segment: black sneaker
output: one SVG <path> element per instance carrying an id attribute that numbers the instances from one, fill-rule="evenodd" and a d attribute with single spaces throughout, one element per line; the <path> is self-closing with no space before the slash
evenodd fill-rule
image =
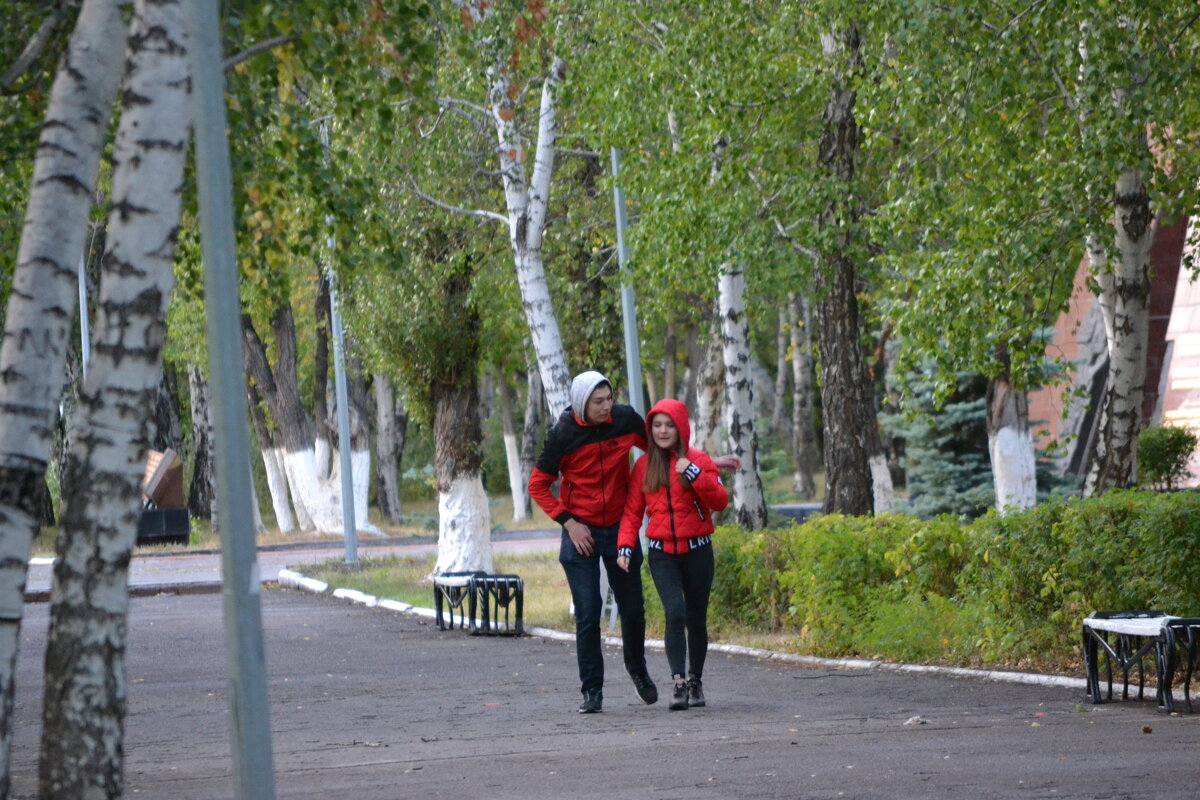
<path id="1" fill-rule="evenodd" d="M 578 710 L 580 714 L 599 713 L 602 711 L 602 690 L 598 689 L 592 689 L 590 690 L 583 690 L 583 700 Z"/>
<path id="2" fill-rule="evenodd" d="M 645 704 L 653 704 L 657 702 L 658 696 L 658 691 L 656 686 L 650 677 L 647 670 L 643 667 L 639 672 L 631 672 L 630 675 L 638 695 Z"/>
<path id="3" fill-rule="evenodd" d="M 704 707 L 706 703 L 703 691 L 701 678 L 690 676 L 688 682 L 688 702 L 691 707 Z"/>
<path id="4" fill-rule="evenodd" d="M 689 698 L 688 700 L 689 691 L 688 684 L 684 682 L 679 682 L 674 685 L 673 695 L 668 709 L 672 711 L 679 710 L 686 710 L 689 706 Z"/>

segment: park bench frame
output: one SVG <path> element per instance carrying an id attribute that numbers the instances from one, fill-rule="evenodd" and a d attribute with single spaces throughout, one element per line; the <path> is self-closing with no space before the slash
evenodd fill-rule
<path id="1" fill-rule="evenodd" d="M 1122 699 L 1129 699 L 1129 673 L 1136 667 L 1138 675 L 1138 700 L 1144 699 L 1145 670 L 1143 661 L 1147 655 L 1153 655 L 1156 681 L 1156 699 L 1159 706 L 1169 713 L 1175 710 L 1172 688 L 1181 650 L 1186 657 L 1183 681 L 1185 702 L 1188 712 L 1193 711 L 1190 695 L 1190 680 L 1195 671 L 1197 652 L 1200 641 L 1200 618 L 1182 618 L 1154 610 L 1137 611 L 1097 611 L 1085 618 L 1082 625 L 1082 638 L 1086 675 L 1087 693 L 1095 704 L 1112 701 L 1114 667 L 1121 672 L 1123 684 Z M 1107 691 L 1102 694 L 1099 675 L 1101 652 L 1105 655 Z"/>
<path id="2" fill-rule="evenodd" d="M 471 635 L 523 635 L 523 580 L 517 575 L 489 574 L 483 571 L 468 572 L 451 572 L 433 576 L 435 620 L 439 630 L 454 629 L 455 609 L 459 611 L 459 627 L 465 629 L 469 622 Z M 510 616 L 511 605 L 515 605 L 514 613 Z M 503 609 L 503 625 L 499 617 Z"/>

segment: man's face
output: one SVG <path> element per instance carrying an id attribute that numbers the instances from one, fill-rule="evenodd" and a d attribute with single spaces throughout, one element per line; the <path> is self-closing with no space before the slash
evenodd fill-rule
<path id="1" fill-rule="evenodd" d="M 596 425 L 606 423 L 610 417 L 613 404 L 613 394 L 610 386 L 602 384 L 593 391 L 586 404 L 584 419 L 589 424 Z"/>

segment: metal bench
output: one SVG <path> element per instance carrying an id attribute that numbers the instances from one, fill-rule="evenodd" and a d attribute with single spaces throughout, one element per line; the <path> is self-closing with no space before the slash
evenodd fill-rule
<path id="1" fill-rule="evenodd" d="M 470 632 L 474 635 L 523 635 L 523 581 L 518 575 L 494 575 L 481 571 L 444 573 L 433 577 L 434 591 L 435 621 L 440 630 L 454 629 L 455 625 L 455 609 L 459 614 L 459 627 L 466 628 L 469 620 Z"/>
<path id="2" fill-rule="evenodd" d="M 475 592 L 472 582 L 475 577 L 487 575 L 484 571 L 477 572 L 450 572 L 433 576 L 434 594 L 435 622 L 440 630 L 454 629 L 454 611 L 458 609 L 461 628 L 466 628 L 468 615 L 471 619 L 471 626 L 475 626 Z M 447 627 L 444 612 L 448 612 L 449 622 Z"/>
<path id="3" fill-rule="evenodd" d="M 479 617 L 472 611 L 471 634 L 508 635 L 523 635 L 523 580 L 517 575 L 484 575 L 476 575 L 472 580 L 472 607 L 476 598 L 479 602 Z M 515 604 L 514 615 L 510 620 L 510 606 Z M 503 609 L 503 626 L 500 620 L 501 609 Z"/>
<path id="4" fill-rule="evenodd" d="M 1154 660 L 1157 702 L 1167 713 L 1175 710 L 1172 689 L 1180 650 L 1187 657 L 1183 680 L 1185 700 L 1189 712 L 1193 711 L 1190 696 L 1190 681 L 1195 669 L 1200 632 L 1200 618 L 1182 618 L 1153 610 L 1120 612 L 1106 611 L 1094 612 L 1083 621 L 1082 634 L 1088 696 L 1097 704 L 1112 700 L 1114 667 L 1121 672 L 1123 684 L 1122 699 L 1129 699 L 1129 673 L 1136 667 L 1138 675 L 1138 700 L 1144 699 L 1145 672 L 1144 661 L 1149 654 Z M 1101 651 L 1106 657 L 1107 691 L 1102 694 L 1099 675 Z"/>

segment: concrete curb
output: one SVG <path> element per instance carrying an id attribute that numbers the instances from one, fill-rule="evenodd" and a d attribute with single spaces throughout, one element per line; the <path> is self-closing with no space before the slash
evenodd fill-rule
<path id="1" fill-rule="evenodd" d="M 832 659 L 807 656 L 730 644 L 710 643 L 708 651 L 809 666 L 843 669 L 901 672 L 971 678 L 1013 683 L 1073 688 L 1087 690 L 1085 679 L 1032 673 L 899 663 L 865 659 Z M 432 618 L 436 615 L 433 609 L 418 607 L 392 600 L 382 600 L 355 590 L 337 589 L 331 593 L 333 597 L 344 599 L 371 607 L 382 607 L 390 610 Z M 280 569 L 277 582 L 282 586 L 320 594 L 328 593 L 328 585 L 290 569 Z M 528 635 L 560 641 L 574 642 L 575 634 L 539 627 L 528 627 L 524 630 Z M 646 639 L 647 649 L 664 650 L 664 641 L 655 639 Z M 622 642 L 619 637 L 606 636 L 602 639 L 607 645 L 621 646 Z"/>

